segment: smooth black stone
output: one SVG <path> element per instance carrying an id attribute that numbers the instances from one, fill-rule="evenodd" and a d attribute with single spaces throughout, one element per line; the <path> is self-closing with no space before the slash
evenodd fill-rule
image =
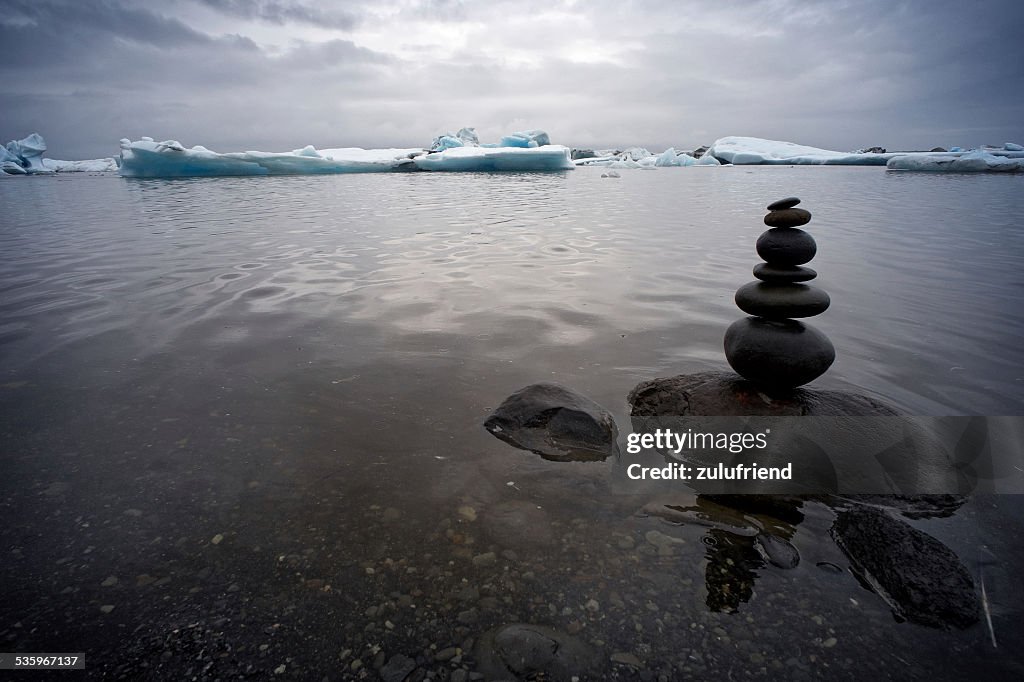
<path id="1" fill-rule="evenodd" d="M 810 325 L 794 320 L 771 320 L 759 317 L 749 317 L 733 323 L 725 334 L 725 355 L 731 367 L 743 377 L 770 390 L 794 388 L 810 382 L 822 375 L 834 362 L 835 350 L 827 336 Z"/>
<path id="2" fill-rule="evenodd" d="M 778 200 L 768 205 L 767 208 L 769 211 L 782 210 L 797 206 L 802 201 L 796 197 L 790 197 Z"/>
<path id="3" fill-rule="evenodd" d="M 756 243 L 756 249 L 758 254 L 763 260 L 772 265 L 787 266 L 803 265 L 813 259 L 816 253 L 816 243 L 813 237 L 805 231 L 794 228 L 773 228 L 761 234 Z"/>
<path id="4" fill-rule="evenodd" d="M 753 269 L 753 275 L 762 281 L 776 283 L 793 283 L 809 281 L 817 277 L 817 273 L 813 268 L 798 266 L 779 266 L 766 263 L 758 263 Z"/>
<path id="5" fill-rule="evenodd" d="M 769 318 L 800 318 L 816 316 L 827 310 L 830 304 L 830 297 L 824 290 L 810 285 L 791 283 L 769 283 L 755 280 L 739 288 L 735 295 L 735 304 L 747 314 Z"/>
<path id="6" fill-rule="evenodd" d="M 812 216 L 810 212 L 799 208 L 788 208 L 790 209 L 775 210 L 768 213 L 764 218 L 764 223 L 770 227 L 797 227 L 809 223 Z"/>

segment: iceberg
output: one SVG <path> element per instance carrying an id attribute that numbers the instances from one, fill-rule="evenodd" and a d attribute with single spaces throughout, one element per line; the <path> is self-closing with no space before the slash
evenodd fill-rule
<path id="1" fill-rule="evenodd" d="M 537 147 L 455 147 L 438 152 L 422 154 L 414 157 L 412 161 L 418 169 L 426 171 L 454 171 L 458 172 L 491 171 L 546 171 L 569 170 L 574 168 L 569 148 L 561 145 L 546 145 Z"/>
<path id="2" fill-rule="evenodd" d="M 891 170 L 923 171 L 932 172 L 1011 172 L 1024 171 L 1024 158 L 990 154 L 982 149 L 960 154 L 907 154 L 896 156 L 888 161 L 887 168 Z"/>
<path id="3" fill-rule="evenodd" d="M 828 150 L 781 141 L 750 137 L 729 136 L 716 140 L 705 153 L 703 157 L 712 156 L 722 162 L 742 165 L 886 165 L 888 160 L 898 155 L 897 153 L 851 153 Z"/>
<path id="4" fill-rule="evenodd" d="M 478 171 L 544 171 L 573 169 L 569 148 L 559 145 L 550 145 L 547 133 L 537 130 L 514 134 L 503 139 L 515 138 L 516 145 L 480 145 L 474 128 L 464 128 L 455 133 L 445 133 L 435 138 L 429 151 L 422 148 L 361 149 L 357 148 L 317 149 L 311 146 L 289 152 L 265 152 L 255 151 L 219 153 L 198 145 L 187 149 L 175 139 L 157 142 L 147 136 L 135 142 L 122 138 L 119 171 L 125 177 L 243 176 L 250 175 L 324 174 L 404 171 L 408 170 L 469 172 Z"/>
<path id="5" fill-rule="evenodd" d="M 422 148 L 384 149 L 341 148 L 317 150 L 311 146 L 289 152 L 281 153 L 253 151 L 229 153 L 217 153 L 199 145 L 187 149 L 180 142 L 173 140 L 155 142 L 152 138 L 144 137 L 138 141 L 121 140 L 120 174 L 125 177 L 243 176 L 256 175 L 323 174 L 394 171 L 411 165 L 411 156 L 425 152 Z"/>
<path id="6" fill-rule="evenodd" d="M 39 133 L 33 133 L 23 139 L 9 142 L 6 146 L 0 148 L 0 171 L 4 174 L 50 174 L 58 172 L 84 172 L 88 171 L 103 172 L 116 170 L 116 161 L 112 158 L 76 161 L 67 161 L 43 158 L 43 153 L 48 149 L 44 139 Z"/>

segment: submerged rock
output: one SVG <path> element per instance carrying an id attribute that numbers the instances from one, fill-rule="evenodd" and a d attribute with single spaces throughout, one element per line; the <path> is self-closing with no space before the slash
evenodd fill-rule
<path id="1" fill-rule="evenodd" d="M 552 383 L 538 383 L 524 387 L 507 398 L 484 423 L 485 428 L 496 437 L 518 448 L 531 451 L 546 459 L 554 461 L 600 461 L 618 452 L 616 442 L 618 432 L 613 418 L 604 408 L 588 398 L 566 387 Z"/>
<path id="2" fill-rule="evenodd" d="M 581 640 L 568 634 L 552 628 L 538 625 L 515 623 L 502 626 L 483 634 L 479 639 L 474 650 L 480 672 L 489 680 L 530 679 L 570 680 L 591 673 L 597 669 L 601 659 L 595 651 Z"/>
<path id="3" fill-rule="evenodd" d="M 869 507 L 860 506 L 840 513 L 831 529 L 832 536 L 851 562 L 851 568 L 862 581 L 883 598 L 897 616 L 924 626 L 966 628 L 979 619 L 980 609 L 972 578 L 955 553 L 936 539 L 883 511 Z"/>

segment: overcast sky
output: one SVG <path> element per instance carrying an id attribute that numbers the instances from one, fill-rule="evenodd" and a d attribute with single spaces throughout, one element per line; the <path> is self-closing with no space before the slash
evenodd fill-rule
<path id="1" fill-rule="evenodd" d="M 686 150 L 726 135 L 751 135 L 841 150 L 877 145 L 895 149 L 1024 141 L 1024 0 L 853 0 L 842 2 L 798 0 L 528 1 L 391 0 L 364 2 L 317 0 L 0 0 L 0 137 L 4 141 L 38 131 L 48 140 L 51 158 L 89 158 L 117 154 L 119 137 L 174 139 L 220 151 L 285 150 L 306 146 L 424 146 L 438 133 L 474 125 L 483 141 L 496 141 L 501 134 L 531 128 L 547 129 L 553 142 L 579 147 L 645 146 L 657 152 L 671 145 Z"/>

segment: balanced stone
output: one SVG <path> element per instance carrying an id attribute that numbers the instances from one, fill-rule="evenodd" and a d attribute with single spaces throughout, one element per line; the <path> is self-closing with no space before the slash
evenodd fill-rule
<path id="1" fill-rule="evenodd" d="M 796 197 L 790 197 L 778 200 L 768 205 L 767 208 L 770 211 L 782 210 L 794 207 L 802 201 Z"/>
<path id="2" fill-rule="evenodd" d="M 764 218 L 764 223 L 770 227 L 798 227 L 808 223 L 811 219 L 811 212 L 798 208 L 789 208 L 781 210 L 774 210 L 768 213 Z"/>
<path id="3" fill-rule="evenodd" d="M 830 297 L 824 290 L 810 285 L 791 283 L 769 283 L 755 280 L 739 288 L 735 295 L 735 304 L 747 314 L 773 319 L 788 318 L 799 318 L 815 316 L 827 310 L 830 304 Z"/>
<path id="4" fill-rule="evenodd" d="M 733 369 L 745 378 L 770 390 L 787 390 L 811 382 L 828 370 L 835 358 L 835 350 L 829 338 L 811 325 L 794 320 L 774 320 L 757 317 L 749 317 L 737 321 L 728 328 L 724 342 L 726 358 Z"/>
<path id="5" fill-rule="evenodd" d="M 766 263 L 759 263 L 753 269 L 753 275 L 762 281 L 776 283 L 788 283 L 803 282 L 811 280 L 817 277 L 817 272 L 812 268 L 800 266 L 789 266 L 773 265 Z"/>
<path id="6" fill-rule="evenodd" d="M 791 266 L 801 265 L 808 262 L 814 258 L 817 248 L 814 238 L 808 233 L 800 229 L 784 227 L 778 227 L 766 231 L 760 235 L 756 243 L 756 249 L 759 256 L 768 263 L 772 265 Z"/>

